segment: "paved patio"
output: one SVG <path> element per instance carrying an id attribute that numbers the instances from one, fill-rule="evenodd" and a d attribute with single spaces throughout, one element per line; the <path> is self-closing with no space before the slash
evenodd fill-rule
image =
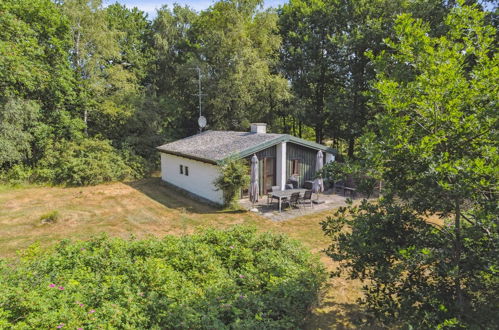
<path id="1" fill-rule="evenodd" d="M 278 203 L 275 201 L 269 205 L 267 203 L 267 196 L 262 196 L 258 202 L 253 206 L 248 198 L 241 199 L 239 203 L 244 208 L 256 212 L 265 217 L 275 221 L 282 221 L 296 217 L 314 213 L 347 205 L 346 202 L 347 197 L 334 193 L 330 190 L 319 194 L 319 200 L 324 202 L 320 204 L 313 204 L 313 208 L 308 205 L 303 205 L 299 208 L 283 207 L 282 213 L 278 211 Z M 313 194 L 312 200 L 317 200 L 316 194 Z"/>

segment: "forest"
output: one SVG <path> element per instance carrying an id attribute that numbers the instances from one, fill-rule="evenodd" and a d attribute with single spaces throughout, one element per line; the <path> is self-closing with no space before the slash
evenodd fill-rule
<path id="1" fill-rule="evenodd" d="M 163 6 L 152 21 L 142 11 L 115 3 L 105 7 L 100 0 L 69 0 L 65 1 L 33 0 L 26 1 L 5 0 L 0 3 L 0 168 L 2 181 L 11 182 L 45 182 L 54 184 L 83 185 L 143 176 L 158 168 L 158 157 L 153 147 L 198 132 L 197 67 L 202 73 L 203 112 L 208 121 L 207 129 L 248 130 L 249 122 L 267 122 L 271 132 L 291 134 L 331 145 L 348 157 L 354 157 L 358 151 L 359 138 L 382 107 L 375 99 L 375 90 L 371 82 L 376 78 L 377 70 L 372 59 L 389 48 L 385 40 L 395 35 L 395 18 L 404 12 L 423 19 L 430 25 L 429 35 L 439 36 L 447 31 L 442 19 L 457 4 L 453 1 L 437 1 L 379 0 L 375 1 L 293 0 L 279 8 L 264 9 L 262 0 L 218 1 L 205 10 L 197 12 L 186 6 Z M 493 25 L 497 21 L 490 2 L 476 8 L 486 13 L 485 20 Z"/>

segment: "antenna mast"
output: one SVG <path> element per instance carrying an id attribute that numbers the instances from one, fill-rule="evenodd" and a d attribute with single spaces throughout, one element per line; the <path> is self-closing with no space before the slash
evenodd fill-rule
<path id="1" fill-rule="evenodd" d="M 197 71 L 198 75 L 198 93 L 193 95 L 198 96 L 199 100 L 199 116 L 198 121 L 199 129 L 200 133 L 206 125 L 206 119 L 202 114 L 202 96 L 204 96 L 207 94 L 202 94 L 201 79 L 201 70 L 199 66 L 192 68 Z"/>

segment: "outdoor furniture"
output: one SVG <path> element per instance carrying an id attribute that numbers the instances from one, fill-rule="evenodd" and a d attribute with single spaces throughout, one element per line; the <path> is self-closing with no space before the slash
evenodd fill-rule
<path id="1" fill-rule="evenodd" d="M 307 181 L 305 181 L 303 185 L 303 188 L 311 190 L 313 186 L 313 181 L 309 180 Z"/>
<path id="2" fill-rule="evenodd" d="M 279 212 L 281 212 L 282 208 L 282 202 L 288 198 L 290 198 L 293 193 L 298 193 L 302 194 L 307 190 L 305 189 L 290 189 L 288 190 L 284 190 L 273 192 L 272 193 L 272 198 L 274 198 L 278 199 L 279 203 L 278 204 L 279 208 Z"/>
<path id="3" fill-rule="evenodd" d="M 345 181 L 343 180 L 338 180 L 333 182 L 333 190 L 336 194 L 337 189 L 343 190 L 345 186 Z"/>
<path id="4" fill-rule="evenodd" d="M 348 187 L 343 187 L 343 195 L 346 196 L 346 192 L 348 191 L 351 198 L 355 199 L 356 193 L 356 188 Z"/>
<path id="5" fill-rule="evenodd" d="M 294 189 L 294 188 L 293 184 L 286 184 L 285 187 L 286 190 Z"/>
<path id="6" fill-rule="evenodd" d="M 293 189 L 297 189 L 299 185 L 299 176 L 295 174 L 294 174 L 288 179 L 287 184 L 291 184 L 293 187 Z"/>
<path id="7" fill-rule="evenodd" d="M 295 192 L 291 194 L 290 198 L 285 200 L 284 202 L 288 204 L 289 204 L 290 207 L 298 207 L 299 209 L 300 205 L 299 201 L 300 199 L 300 192 Z"/>
<path id="8" fill-rule="evenodd" d="M 308 204 L 309 206 L 313 207 L 312 198 L 312 190 L 306 190 L 302 198 L 300 199 L 299 203 L 304 205 Z"/>
<path id="9" fill-rule="evenodd" d="M 347 178 L 346 180 L 342 180 L 336 181 L 333 184 L 333 190 L 335 193 L 338 189 L 343 192 L 343 196 L 344 196 L 348 193 L 350 197 L 355 198 L 356 194 L 356 190 L 354 182 L 352 178 Z"/>
<path id="10" fill-rule="evenodd" d="M 272 186 L 272 189 L 269 193 L 268 191 L 267 200 L 267 204 L 271 204 L 270 203 L 273 198 L 273 197 L 272 193 L 277 191 L 281 191 L 280 186 Z"/>

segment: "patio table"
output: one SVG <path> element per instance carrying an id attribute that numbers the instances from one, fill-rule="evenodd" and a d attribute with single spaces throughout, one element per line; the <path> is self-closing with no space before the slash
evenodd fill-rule
<path id="1" fill-rule="evenodd" d="M 291 196 L 293 193 L 297 193 L 298 192 L 302 195 L 307 190 L 305 189 L 290 189 L 286 190 L 276 191 L 271 193 L 272 197 L 273 198 L 277 198 L 279 202 L 278 204 L 279 206 L 279 212 L 281 212 L 282 204 L 282 200 L 287 198 Z"/>

